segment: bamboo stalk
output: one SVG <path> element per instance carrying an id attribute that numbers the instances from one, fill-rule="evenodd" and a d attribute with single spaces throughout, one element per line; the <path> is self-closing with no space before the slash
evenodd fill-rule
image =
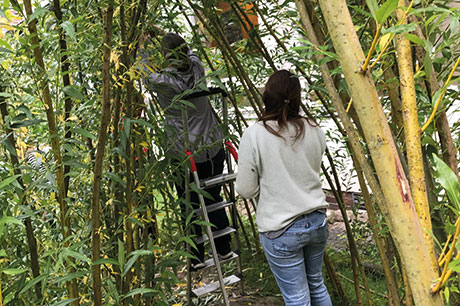
<path id="1" fill-rule="evenodd" d="M 356 109 L 359 118 L 362 125 L 374 165 L 383 191 L 386 197 L 393 200 L 385 203 L 384 210 L 391 233 L 397 233 L 394 238 L 404 266 L 407 270 L 411 288 L 417 305 L 443 305 L 440 295 L 430 295 L 429 290 L 432 281 L 438 275 L 431 265 L 427 267 L 422 264 L 426 258 L 430 256 L 409 190 L 409 186 L 405 176 L 384 114 L 370 73 L 363 74 L 357 73 L 364 58 L 346 3 L 342 0 L 320 0 L 320 5 L 328 27 L 336 51 L 342 66 Z"/>
<path id="2" fill-rule="evenodd" d="M 131 147 L 132 142 L 131 139 L 132 131 L 130 135 L 126 135 L 127 139 L 125 151 L 127 157 L 125 161 L 126 169 L 126 192 L 125 194 L 126 198 L 127 218 L 132 217 L 133 209 L 133 174 L 132 159 L 133 157 Z M 121 34 L 123 47 L 122 58 L 125 68 L 125 69 L 129 69 L 130 65 L 127 47 L 125 22 L 124 5 L 120 7 Z M 125 84 L 126 88 L 126 99 L 125 103 L 126 107 L 126 117 L 129 121 L 125 119 L 124 125 L 128 124 L 131 125 L 130 120 L 132 118 L 133 86 L 131 78 L 128 75 L 128 80 Z M 125 220 L 127 252 L 130 253 L 133 249 L 133 234 L 132 223 L 126 218 Z M 130 282 L 127 276 L 127 282 Z M 131 130 L 130 126 L 129 130 Z"/>
<path id="3" fill-rule="evenodd" d="M 63 82 L 64 87 L 69 86 L 70 84 L 70 64 L 68 60 L 67 52 L 67 44 L 63 30 L 60 25 L 63 19 L 62 14 L 60 3 L 60 0 L 53 0 L 54 13 L 58 21 L 59 33 L 60 60 L 61 64 L 61 71 Z M 70 114 L 72 107 L 72 100 L 70 96 L 64 93 L 65 97 L 64 116 L 65 123 L 70 116 Z M 66 175 L 70 172 L 70 165 L 64 165 L 64 194 L 68 195 L 67 194 L 68 188 L 69 188 L 70 176 Z M 65 126 L 65 140 L 71 139 L 72 135 L 70 127 L 67 123 Z"/>
<path id="4" fill-rule="evenodd" d="M 246 13 L 235 0 L 231 0 L 231 5 L 233 9 L 238 12 L 235 12 L 240 22 L 247 33 L 253 33 L 253 36 L 250 36 L 250 38 L 256 45 L 259 49 L 264 58 L 266 59 L 272 69 L 276 71 L 277 69 L 273 61 L 270 56 L 270 55 L 257 30 L 258 29 L 254 29 L 254 25 Z M 250 30 L 253 29 L 253 31 Z M 249 24 L 249 29 L 248 27 Z"/>
<path id="5" fill-rule="evenodd" d="M 389 305 L 396 306 L 400 306 L 400 301 L 397 287 L 396 286 L 396 281 L 393 274 L 391 270 L 391 262 L 386 250 L 385 242 L 382 238 L 379 233 L 380 227 L 376 219 L 377 214 L 373 205 L 372 200 L 367 187 L 361 167 L 360 163 L 356 159 L 354 155 L 352 155 L 353 162 L 357 175 L 366 210 L 368 213 L 368 219 L 373 235 L 382 263 L 386 280 L 386 284 L 388 295 Z"/>
<path id="6" fill-rule="evenodd" d="M 359 278 L 359 274 L 362 267 L 359 258 L 359 252 L 358 252 L 346 211 L 343 200 L 343 197 L 341 193 L 338 189 L 339 184 L 337 181 L 335 188 L 333 183 L 328 173 L 326 168 L 322 164 L 322 171 L 325 176 L 328 183 L 331 188 L 336 199 L 344 221 L 349 248 L 351 255 L 352 273 L 353 271 L 355 293 L 357 301 L 357 305 L 363 305 L 360 288 Z M 366 294 L 370 293 L 369 292 L 367 282 L 365 282 Z M 372 302 L 369 296 L 367 296 L 369 305 L 372 305 Z M 363 275 L 363 282 L 365 278 L 365 275 Z M 332 168 L 334 166 L 330 163 Z M 331 159 L 328 160 L 331 161 Z"/>
<path id="7" fill-rule="evenodd" d="M 429 205 L 426 190 L 425 176 L 424 172 L 420 138 L 420 128 L 418 120 L 418 112 L 416 102 L 416 98 L 414 78 L 412 67 L 412 55 L 410 47 L 410 41 L 402 34 L 397 34 L 396 39 L 397 58 L 400 83 L 400 88 L 402 104 L 402 109 L 405 137 L 411 192 L 417 214 L 422 227 L 424 236 L 427 244 L 430 258 L 430 262 L 434 270 L 438 270 L 434 247 L 434 242 L 432 236 L 432 228 Z M 397 9 L 396 13 L 399 19 L 399 24 L 408 24 L 404 19 L 404 13 L 401 9 Z M 399 6 L 405 6 L 405 0 L 399 0 Z"/>
<path id="8" fill-rule="evenodd" d="M 421 127 L 422 132 L 426 130 L 426 129 L 430 124 L 433 120 L 434 118 L 440 103 L 447 89 L 447 83 L 448 85 L 452 77 L 455 72 L 457 67 L 460 63 L 460 55 L 452 68 L 447 80 L 446 80 L 445 84 L 445 88 L 441 93 L 438 98 L 433 109 L 432 113 L 425 124 Z"/>
<path id="9" fill-rule="evenodd" d="M 92 261 L 95 262 L 100 258 L 101 233 L 100 222 L 100 212 L 101 208 L 100 199 L 100 192 L 103 164 L 107 134 L 107 128 L 110 122 L 110 116 L 111 102 L 110 96 L 111 92 L 110 59 L 112 40 L 112 28 L 114 8 L 113 4 L 109 4 L 106 13 L 104 24 L 103 66 L 102 73 L 102 112 L 98 137 L 96 157 L 94 167 L 94 177 L 92 199 L 91 205 L 92 233 Z M 93 264 L 92 269 L 94 297 L 93 302 L 95 306 L 102 306 L 102 289 L 100 264 Z"/>
<path id="10" fill-rule="evenodd" d="M 231 77 L 230 68 L 228 63 L 224 58 L 224 62 L 227 70 L 227 74 L 229 78 L 230 82 L 230 91 L 228 92 L 228 96 L 234 108 L 235 112 L 237 116 L 238 129 L 237 129 L 240 134 L 242 134 L 241 124 L 239 119 L 241 119 L 246 127 L 248 126 L 246 121 L 238 107 L 237 101 L 236 100 L 236 96 L 231 85 L 232 81 L 231 82 Z M 216 69 L 209 58 L 206 52 L 202 46 L 200 41 L 197 39 L 197 45 L 198 45 L 202 55 L 204 56 L 207 63 L 211 71 L 215 72 Z M 196 36 L 197 28 L 190 20 L 186 13 L 185 9 L 182 10 L 183 15 L 187 22 L 194 32 L 194 39 Z M 183 8 L 184 8 L 178 0 L 177 3 Z"/>
<path id="11" fill-rule="evenodd" d="M 240 73 L 241 80 L 247 84 L 248 88 L 252 95 L 258 107 L 258 111 L 261 111 L 263 109 L 263 105 L 260 99 L 260 95 L 241 64 L 232 48 L 231 47 L 219 22 L 215 21 L 216 13 L 208 10 L 207 13 L 208 19 L 211 23 L 216 31 L 215 30 L 215 34 L 221 39 L 216 42 L 221 45 L 221 50 L 225 50 L 232 64 Z M 192 5 L 190 1 L 191 0 L 187 0 L 191 6 Z"/>
<path id="12" fill-rule="evenodd" d="M 225 60 L 231 63 L 231 66 L 234 67 L 239 77 L 242 82 L 243 87 L 247 95 L 248 99 L 252 106 L 258 117 L 261 117 L 260 104 L 257 100 L 257 95 L 254 95 L 254 91 L 247 85 L 247 78 L 244 77 L 245 72 L 243 68 L 241 71 L 241 63 L 238 67 L 238 60 L 233 57 L 231 52 L 231 48 L 229 44 L 223 44 L 218 38 L 217 43 L 220 49 Z M 202 24 L 203 24 L 210 33 L 212 33 L 212 29 L 210 24 L 203 18 L 198 10 L 196 10 L 192 3 L 188 0 L 187 0 Z M 222 32 L 216 31 L 213 36 L 222 38 Z M 224 34 L 222 41 L 227 41 Z M 217 25 L 214 21 L 213 26 Z"/>
<path id="13" fill-rule="evenodd" d="M 39 256 L 38 257 L 37 243 L 31 218 L 27 217 L 23 221 L 26 228 L 26 236 L 30 254 L 31 268 L 33 277 L 36 278 L 40 275 Z M 7 140 L 15 150 L 16 154 L 11 153 L 9 154 L 11 162 L 13 166 L 13 171 L 15 175 L 21 175 L 20 165 L 19 161 L 17 157 L 17 147 L 15 138 L 13 130 L 7 127 L 5 131 L 8 136 Z M 6 119 L 9 115 L 8 109 L 5 100 L 5 96 L 0 96 L 0 110 L 1 116 L 3 121 L 6 126 Z M 41 286 L 39 282 L 35 286 L 35 291 L 38 299 L 42 299 Z M 26 197 L 24 193 L 20 197 L 20 206 L 28 206 L 26 202 Z M 18 181 L 23 191 L 27 190 L 26 189 L 21 176 L 19 176 Z M 0 92 L 5 91 L 0 85 Z M 0 289 L 0 296 L 1 294 L 1 287 Z M 1 295 L 0 298 L 1 301 Z"/>
<path id="14" fill-rule="evenodd" d="M 334 267 L 332 262 L 327 253 L 326 251 L 324 254 L 324 261 L 328 278 L 340 298 L 340 300 L 344 302 L 344 305 L 349 305 L 349 302 L 342 285 L 338 277 L 338 275 Z"/>
<path id="15" fill-rule="evenodd" d="M 65 241 L 71 234 L 71 227 L 68 215 L 67 205 L 65 201 L 66 194 L 64 194 L 65 188 L 65 180 L 59 135 L 56 123 L 55 114 L 48 83 L 44 74 L 40 81 L 40 85 L 42 92 L 43 100 L 46 113 L 51 142 L 51 146 L 56 164 L 56 178 L 58 190 L 57 198 L 60 208 L 60 223 L 64 239 Z M 35 60 L 43 73 L 46 71 L 37 30 L 35 19 L 28 22 L 28 28 L 31 36 L 30 38 L 32 43 Z M 79 299 L 76 279 L 67 283 L 70 298 L 75 299 L 72 303 L 73 306 L 79 305 Z M 30 18 L 33 12 L 31 2 L 30 0 L 24 0 L 24 7 L 28 18 Z M 67 242 L 67 247 L 71 242 Z"/>

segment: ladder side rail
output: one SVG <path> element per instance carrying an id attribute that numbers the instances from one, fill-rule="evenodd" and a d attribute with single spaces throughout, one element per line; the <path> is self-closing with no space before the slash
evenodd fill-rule
<path id="1" fill-rule="evenodd" d="M 213 254 L 212 254 L 217 272 L 219 280 L 220 287 L 224 298 L 224 302 L 226 306 L 230 306 L 229 301 L 225 286 L 225 284 L 219 259 L 218 256 L 217 251 L 213 237 L 208 214 L 204 198 L 202 194 L 198 193 L 199 200 L 202 211 L 202 215 L 206 223 L 206 231 Z M 191 169 L 194 181 L 199 189 L 200 187 L 200 182 L 195 163 L 192 155 L 190 151 L 186 151 L 186 153 L 189 158 L 191 165 Z"/>

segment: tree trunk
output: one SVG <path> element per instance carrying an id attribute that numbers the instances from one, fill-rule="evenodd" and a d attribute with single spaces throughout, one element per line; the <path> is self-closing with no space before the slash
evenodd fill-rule
<path id="1" fill-rule="evenodd" d="M 424 264 L 426 258 L 430 256 L 411 196 L 409 185 L 403 171 L 376 89 L 369 71 L 361 74 L 360 70 L 365 58 L 357 36 L 345 0 L 320 0 L 320 5 L 328 27 L 336 51 L 352 96 L 359 119 L 363 128 L 373 162 L 385 197 L 392 200 L 385 203 L 387 214 L 387 222 L 407 272 L 411 288 L 417 305 L 442 305 L 443 302 L 439 294 L 433 295 L 429 291 L 432 281 L 437 277 L 437 273 L 432 266 Z"/>
<path id="2" fill-rule="evenodd" d="M 420 138 L 420 128 L 418 120 L 418 115 L 413 71 L 412 68 L 412 55 L 410 45 L 410 41 L 401 33 L 396 36 L 397 59 L 400 81 L 400 88 L 402 104 L 402 110 L 405 134 L 405 140 L 409 173 L 411 192 L 413 200 L 423 232 L 429 252 L 430 260 L 434 270 L 438 270 L 438 266 L 434 248 L 434 242 L 432 236 L 432 228 L 429 205 L 426 191 L 426 187 Z M 402 24 L 408 24 L 403 18 L 404 13 L 401 9 L 397 9 L 396 13 Z M 405 0 L 399 0 L 399 6 L 405 6 Z"/>
<path id="3" fill-rule="evenodd" d="M 107 135 L 107 128 L 110 122 L 110 113 L 111 111 L 110 96 L 111 89 L 110 61 L 112 38 L 113 4 L 110 4 L 107 10 L 104 23 L 103 67 L 102 74 L 102 112 L 97 147 L 97 151 L 95 160 L 94 171 L 93 189 L 91 206 L 92 234 L 92 259 L 93 263 L 100 258 L 101 231 L 100 226 L 100 212 L 101 208 L 100 201 L 100 190 L 101 184 L 103 163 L 105 152 L 105 147 Z M 94 299 L 94 306 L 102 306 L 102 290 L 100 264 L 95 264 L 92 268 Z"/>
<path id="4" fill-rule="evenodd" d="M 64 240 L 71 235 L 70 220 L 68 216 L 67 206 L 65 200 L 66 194 L 64 193 L 65 189 L 64 172 L 60 144 L 54 110 L 48 83 L 44 75 L 40 79 L 40 85 L 42 92 L 44 105 L 46 113 L 49 131 L 51 140 L 51 144 L 56 166 L 57 196 L 57 200 L 60 206 L 60 223 L 62 230 Z M 40 68 L 42 73 L 46 73 L 46 68 L 44 63 L 36 26 L 36 18 L 28 23 L 28 28 L 31 36 L 30 38 L 33 46 L 33 50 L 36 62 Z M 76 278 L 68 283 L 69 297 L 76 300 L 71 303 L 75 306 L 79 305 L 79 300 Z M 24 5 L 27 17 L 30 18 L 33 12 L 31 2 L 30 0 L 25 0 Z"/>

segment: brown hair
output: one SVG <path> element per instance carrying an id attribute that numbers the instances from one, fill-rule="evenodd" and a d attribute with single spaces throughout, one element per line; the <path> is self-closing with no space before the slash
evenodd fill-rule
<path id="1" fill-rule="evenodd" d="M 175 33 L 168 33 L 163 36 L 161 42 L 162 50 L 166 60 L 170 62 L 170 65 L 176 68 L 180 71 L 187 71 L 190 67 L 190 61 L 188 55 L 189 48 L 185 40 L 179 35 Z"/>
<path id="2" fill-rule="evenodd" d="M 312 125 L 311 121 L 300 115 L 301 97 L 301 86 L 298 77 L 286 70 L 279 70 L 272 74 L 265 85 L 265 90 L 262 96 L 265 107 L 262 117 L 260 119 L 263 123 L 265 128 L 274 135 L 279 137 L 284 138 L 280 133 L 283 129 L 287 127 L 288 122 L 292 122 L 295 126 L 296 131 L 294 143 L 303 138 L 305 131 L 304 126 L 305 122 Z M 276 130 L 266 123 L 270 120 L 278 121 L 278 129 Z"/>

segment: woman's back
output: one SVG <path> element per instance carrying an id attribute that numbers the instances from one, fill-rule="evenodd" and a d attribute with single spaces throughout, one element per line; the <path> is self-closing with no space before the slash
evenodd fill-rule
<path id="1" fill-rule="evenodd" d="M 297 131 L 294 125 L 290 123 L 280 131 L 281 138 L 269 132 L 261 121 L 245 131 L 240 144 L 239 174 L 237 184 L 237 190 L 244 197 L 253 197 L 258 195 L 257 223 L 260 231 L 262 232 L 279 230 L 293 221 L 300 215 L 322 208 L 328 207 L 321 187 L 320 176 L 321 159 L 325 149 L 324 134 L 319 127 L 310 125 L 305 118 L 304 135 L 295 141 Z M 278 130 L 277 121 L 266 121 L 271 128 Z M 251 169 L 250 173 L 244 174 L 245 169 Z M 256 176 L 259 181 L 253 181 Z"/>

